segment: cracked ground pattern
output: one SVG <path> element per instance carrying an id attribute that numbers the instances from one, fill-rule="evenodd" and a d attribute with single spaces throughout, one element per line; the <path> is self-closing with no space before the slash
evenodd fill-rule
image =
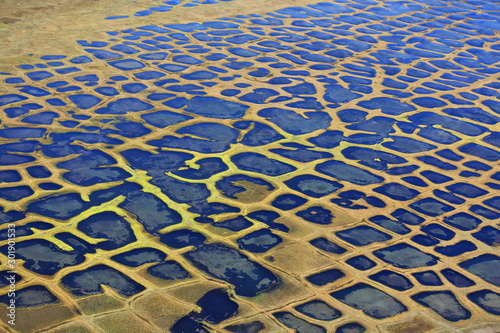
<path id="1" fill-rule="evenodd" d="M 500 6 L 493 1 L 404 1 L 341 0 L 280 9 L 263 15 L 248 13 L 201 22 L 141 26 L 119 31 L 109 31 L 107 40 L 78 40 L 82 55 L 74 57 L 54 53 L 18 66 L 23 75 L 1 73 L 0 176 L 0 261 L 6 265 L 8 225 L 16 224 L 18 325 L 10 327 L 2 309 L 2 329 L 8 332 L 110 332 L 245 332 L 499 332 L 500 298 L 500 229 L 500 126 L 499 76 L 500 70 Z M 8 303 L 7 268 L 0 275 L 1 302 Z M 218 1 L 192 3 L 211 6 Z"/>

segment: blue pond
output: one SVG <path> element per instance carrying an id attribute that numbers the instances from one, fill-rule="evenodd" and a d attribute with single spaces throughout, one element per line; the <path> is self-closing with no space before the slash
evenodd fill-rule
<path id="1" fill-rule="evenodd" d="M 258 173 L 270 176 L 278 176 L 296 170 L 296 168 L 288 164 L 281 162 L 277 160 L 271 159 L 263 155 L 249 152 L 250 153 L 243 153 L 237 154 L 232 156 L 231 159 L 236 165 L 239 169 Z"/>
<path id="2" fill-rule="evenodd" d="M 350 265 L 356 269 L 359 270 L 363 271 L 368 270 L 376 266 L 376 263 L 367 257 L 363 255 L 353 257 L 347 260 L 346 259 L 346 263 Z"/>
<path id="3" fill-rule="evenodd" d="M 152 248 L 139 248 L 116 255 L 111 258 L 113 260 L 121 264 L 126 265 L 132 267 L 137 267 L 144 264 L 154 262 L 159 262 L 165 260 L 166 256 L 162 251 Z"/>
<path id="4" fill-rule="evenodd" d="M 174 261 L 166 261 L 150 267 L 146 270 L 149 274 L 157 278 L 167 280 L 176 280 L 190 278 L 191 276 L 180 264 Z"/>
<path id="5" fill-rule="evenodd" d="M 315 325 L 308 322 L 296 316 L 289 312 L 276 312 L 272 315 L 285 326 L 295 330 L 296 331 L 300 331 L 298 330 L 317 333 L 324 333 L 327 331 L 320 326 Z"/>
<path id="6" fill-rule="evenodd" d="M 78 225 L 78 229 L 87 235 L 94 238 L 103 238 L 108 240 L 99 242 L 96 247 L 108 250 L 110 250 L 118 248 L 135 241 L 136 238 L 128 222 L 114 212 L 103 212 L 94 215 L 82 221 Z"/>
<path id="7" fill-rule="evenodd" d="M 375 318 L 380 319 L 391 317 L 408 310 L 408 308 L 397 300 L 384 292 L 365 283 L 359 283 L 357 284 L 342 290 L 335 292 L 331 294 L 334 298 L 350 306 L 361 310 L 368 315 Z"/>
<path id="8" fill-rule="evenodd" d="M 330 270 L 322 271 L 322 272 L 311 275 L 306 278 L 308 281 L 315 285 L 322 286 L 335 281 L 345 276 L 345 275 L 341 270 L 335 269 L 328 269 Z"/>
<path id="9" fill-rule="evenodd" d="M 207 239 L 203 234 L 189 230 L 185 229 L 180 229 L 182 230 L 177 230 L 169 233 L 160 237 L 160 241 L 173 248 L 182 248 L 188 246 L 198 246 L 202 244 Z"/>
<path id="10" fill-rule="evenodd" d="M 296 310 L 303 314 L 315 319 L 325 321 L 329 321 L 333 320 L 342 316 L 342 313 L 328 304 L 320 300 L 313 300 L 295 307 Z"/>
<path id="11" fill-rule="evenodd" d="M 225 119 L 237 119 L 243 116 L 245 112 L 249 107 L 245 105 L 216 98 L 217 97 L 201 97 L 197 96 L 190 100 L 188 106 L 185 110 L 192 113 L 210 118 Z"/>
<path id="12" fill-rule="evenodd" d="M 468 294 L 467 297 L 473 302 L 486 311 L 493 314 L 498 315 L 500 314 L 500 294 L 486 289 L 484 289 L 479 291 Z"/>
<path id="13" fill-rule="evenodd" d="M 358 246 L 362 246 L 370 244 L 374 242 L 381 242 L 386 241 L 392 238 L 391 236 L 383 232 L 373 228 L 369 226 L 363 226 L 363 225 L 337 232 L 336 231 L 336 235 L 340 238 L 354 245 Z"/>
<path id="14" fill-rule="evenodd" d="M 402 275 L 398 273 L 393 272 L 389 270 L 383 270 L 375 274 L 369 276 L 369 278 L 386 286 L 399 291 L 402 291 L 410 289 L 414 286 L 409 279 Z"/>
<path id="15" fill-rule="evenodd" d="M 483 254 L 479 256 L 465 261 L 460 263 L 459 266 L 476 275 L 488 282 L 497 286 L 500 286 L 500 275 L 499 271 L 500 263 L 500 257 L 492 254 Z"/>
<path id="16" fill-rule="evenodd" d="M 274 234 L 268 229 L 261 229 L 248 234 L 237 240 L 238 243 L 241 249 L 251 252 L 256 253 L 260 253 L 265 252 L 276 246 L 283 241 L 282 238 Z"/>
<path id="17" fill-rule="evenodd" d="M 453 322 L 469 318 L 471 315 L 470 311 L 463 307 L 458 301 L 456 297 L 452 292 L 448 291 L 431 291 L 429 292 L 422 292 L 412 296 L 412 299 L 425 306 L 429 307 L 440 315 L 447 320 Z"/>
<path id="18" fill-rule="evenodd" d="M 431 271 L 425 271 L 421 272 L 417 272 L 412 274 L 417 280 L 421 285 L 428 286 L 438 286 L 443 285 L 443 283 L 440 278 L 435 272 Z"/>
<path id="19" fill-rule="evenodd" d="M 308 196 L 319 198 L 332 193 L 343 187 L 343 185 L 337 182 L 326 179 L 312 175 L 301 175 L 284 182 L 286 185 L 291 188 Z"/>
<path id="20" fill-rule="evenodd" d="M 346 252 L 346 249 L 327 239 L 323 237 L 319 237 L 321 238 L 317 238 L 310 241 L 310 244 L 321 250 L 332 253 L 339 254 Z"/>
<path id="21" fill-rule="evenodd" d="M 27 308 L 40 306 L 46 304 L 55 304 L 60 302 L 58 298 L 44 286 L 40 285 L 33 285 L 16 291 L 14 299 L 16 307 L 23 308 Z M 10 305 L 10 298 L 7 294 L 0 297 L 0 302 Z"/>
<path id="22" fill-rule="evenodd" d="M 435 256 L 425 253 L 414 247 L 410 245 L 404 243 L 400 243 L 382 249 L 374 251 L 375 255 L 382 260 L 395 266 L 396 267 L 405 269 L 428 266 L 432 266 L 437 264 L 437 260 Z"/>
<path id="23" fill-rule="evenodd" d="M 61 284 L 75 296 L 85 296 L 104 293 L 104 291 L 101 285 L 106 285 L 112 288 L 125 297 L 134 295 L 144 290 L 145 287 L 119 271 L 103 264 L 99 264 L 83 270 L 71 273 L 62 278 Z"/>
<path id="24" fill-rule="evenodd" d="M 65 251 L 61 250 L 52 243 L 43 239 L 32 239 L 21 242 L 16 245 L 16 252 L 17 256 L 25 261 L 25 266 L 29 269 L 39 274 L 50 276 L 55 274 L 62 268 L 79 264 L 85 261 L 85 257 L 81 254 L 75 251 Z M 4 245 L 2 248 L 3 253 L 7 253 L 7 249 Z"/>
<path id="25" fill-rule="evenodd" d="M 214 244 L 200 246 L 196 250 L 185 253 L 185 257 L 197 267 L 211 275 L 235 285 L 235 291 L 238 295 L 251 297 L 272 287 L 277 284 L 277 277 L 270 271 L 259 264 L 252 261 L 242 254 L 235 250 L 224 245 Z"/>

